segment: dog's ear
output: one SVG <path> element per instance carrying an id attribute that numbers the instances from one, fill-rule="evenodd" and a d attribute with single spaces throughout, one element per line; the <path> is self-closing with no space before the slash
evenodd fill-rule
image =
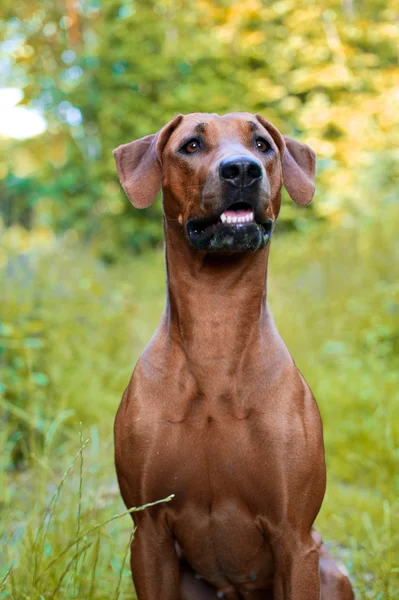
<path id="1" fill-rule="evenodd" d="M 287 136 L 283 136 L 276 127 L 260 115 L 255 115 L 258 120 L 272 136 L 280 152 L 282 168 L 283 183 L 286 188 L 289 195 L 297 204 L 306 205 L 310 203 L 313 197 L 315 189 L 314 183 L 316 160 L 315 152 L 307 145 L 296 141 Z"/>
<path id="2" fill-rule="evenodd" d="M 129 143 L 121 145 L 113 151 L 119 177 L 122 187 L 132 203 L 137 208 L 147 208 L 155 199 L 161 186 L 161 171 L 156 150 L 156 143 L 158 134 L 153 134 Z"/>
<path id="3" fill-rule="evenodd" d="M 283 181 L 289 195 L 295 202 L 301 205 L 306 205 L 310 203 L 313 197 L 315 190 L 314 182 L 316 162 L 316 156 L 314 151 L 307 145 L 296 141 L 284 135 L 285 149 L 282 156 Z"/>
<path id="4" fill-rule="evenodd" d="M 123 188 L 133 205 L 137 208 L 146 208 L 152 204 L 156 197 L 162 185 L 161 156 L 162 151 L 174 129 L 179 125 L 183 115 L 178 115 L 157 133 L 150 135 L 129 143 L 121 145 L 113 151 L 117 169 L 120 181 Z"/>

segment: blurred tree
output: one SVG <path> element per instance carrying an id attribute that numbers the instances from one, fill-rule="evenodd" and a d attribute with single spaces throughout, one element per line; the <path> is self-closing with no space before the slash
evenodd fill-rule
<path id="1" fill-rule="evenodd" d="M 101 4 L 98 0 L 42 0 L 35 2 L 3 0 L 3 15 L 0 26 L 4 39 L 1 65 L 5 85 L 23 87 L 26 102 L 44 112 L 49 128 L 41 136 L 17 142 L 8 142 L 0 168 L 5 176 L 0 188 L 2 211 L 6 222 L 40 223 L 47 222 L 59 232 L 72 228 L 85 237 L 100 237 L 103 256 L 112 259 L 119 244 L 138 249 L 161 238 L 160 203 L 143 213 L 133 212 L 118 186 L 111 151 L 117 145 L 156 130 L 177 112 L 246 110 L 264 113 L 285 133 L 301 138 L 315 148 L 319 156 L 318 195 L 312 214 L 340 222 L 376 212 L 375 194 L 378 190 L 379 202 L 396 200 L 394 173 L 397 164 L 399 79 L 398 54 L 398 7 L 394 0 L 357 3 L 352 0 L 298 1 L 241 0 L 236 2 L 201 0 L 110 0 Z M 283 214 L 286 226 L 300 227 L 308 217 L 290 203 Z"/>

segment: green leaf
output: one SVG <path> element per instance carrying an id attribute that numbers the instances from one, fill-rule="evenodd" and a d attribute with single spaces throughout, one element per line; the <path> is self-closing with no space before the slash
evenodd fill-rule
<path id="1" fill-rule="evenodd" d="M 39 372 L 33 372 L 31 376 L 32 381 L 37 385 L 42 387 L 47 386 L 49 382 L 49 378 L 48 377 L 45 373 Z"/>

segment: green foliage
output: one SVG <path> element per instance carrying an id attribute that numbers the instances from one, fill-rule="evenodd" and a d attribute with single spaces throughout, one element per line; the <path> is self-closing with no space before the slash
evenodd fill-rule
<path id="1" fill-rule="evenodd" d="M 350 570 L 359 598 L 393 600 L 399 596 L 399 397 L 399 314 L 397 209 L 398 139 L 398 8 L 392 0 L 353 1 L 235 0 L 142 0 L 13 2 L 4 0 L 0 19 L 2 84 L 24 89 L 26 104 L 43 111 L 49 126 L 44 134 L 24 141 L 0 139 L 0 411 L 0 598 L 14 600 L 131 598 L 126 552 L 132 525 L 128 516 L 97 526 L 123 510 L 115 484 L 111 430 L 117 406 L 139 353 L 155 329 L 164 304 L 163 256 L 157 250 L 135 259 L 128 253 L 159 244 L 162 229 L 159 202 L 146 211 L 134 211 L 119 188 L 111 152 L 115 146 L 157 130 L 177 112 L 248 110 L 265 114 L 283 131 L 311 144 L 318 154 L 317 196 L 313 207 L 304 211 L 286 202 L 272 250 L 269 289 L 270 302 L 280 330 L 318 400 L 324 421 L 329 480 L 327 496 L 317 524 L 335 554 Z M 91 442 L 76 454 L 80 420 Z"/>
<path id="2" fill-rule="evenodd" d="M 325 538 L 335 540 L 337 554 L 346 559 L 346 564 L 355 576 L 359 591 L 358 598 L 395 598 L 399 593 L 399 494 L 399 355 L 398 351 L 399 311 L 399 250 L 395 233 L 398 211 L 387 209 L 376 222 L 372 221 L 358 230 L 344 230 L 331 233 L 320 227 L 305 236 L 292 235 L 290 240 L 285 236 L 274 245 L 270 281 L 270 302 L 280 330 L 299 366 L 311 386 L 320 407 L 323 420 L 327 458 L 328 485 L 327 494 L 319 520 L 319 526 Z"/>
<path id="3" fill-rule="evenodd" d="M 141 332 L 145 334 L 149 331 L 139 304 L 145 302 L 139 281 L 144 277 L 142 265 L 122 263 L 110 270 L 86 249 L 66 241 L 59 241 L 50 249 L 35 256 L 31 254 L 13 257 L 2 271 L 0 279 L 3 293 L 0 321 L 0 357 L 2 369 L 0 401 L 3 411 L 3 420 L 12 426 L 13 433 L 9 443 L 13 445 L 12 461 L 27 461 L 31 451 L 44 445 L 51 421 L 64 415 L 69 424 L 79 412 L 79 418 L 91 421 L 95 420 L 99 411 L 105 411 L 112 417 L 110 408 L 128 380 L 142 341 Z M 151 282 L 148 278 L 145 293 L 149 293 Z M 24 437 L 21 433 L 29 431 L 29 437 Z"/>
<path id="4" fill-rule="evenodd" d="M 99 461 L 98 448 L 89 438 L 84 440 L 80 429 L 80 448 L 56 485 L 54 475 L 50 470 L 54 457 L 50 460 L 49 447 L 32 468 L 37 478 L 24 481 L 30 488 L 31 498 L 35 498 L 37 505 L 29 506 L 15 488 L 2 498 L 8 509 L 8 517 L 16 520 L 18 527 L 16 532 L 4 530 L 5 523 L 0 523 L 0 530 L 2 566 L 0 572 L 0 598 L 10 598 L 16 600 L 23 598 L 48 599 L 81 598 L 87 600 L 117 600 L 123 597 L 123 591 L 131 591 L 131 575 L 128 566 L 128 558 L 133 531 L 129 538 L 132 525 L 129 514 L 161 502 L 170 501 L 172 496 L 127 511 L 122 509 L 117 487 L 114 482 L 96 486 L 101 465 Z M 98 434 L 96 428 L 92 428 L 94 443 Z M 57 460 L 64 466 L 64 462 L 57 450 Z M 49 484 L 54 489 L 50 495 L 46 489 Z M 91 455 L 85 456 L 89 449 Z"/>
<path id="5" fill-rule="evenodd" d="M 399 129 L 396 115 L 399 35 L 394 24 L 398 17 L 397 4 L 378 0 L 364 4 L 337 0 L 310 2 L 250 0 L 230 2 L 179 0 L 123 0 L 72 2 L 43 0 L 38 4 L 5 2 L 0 26 L 10 45 L 4 56 L 4 73 L 10 72 L 8 84 L 24 87 L 27 102 L 43 110 L 48 122 L 48 131 L 38 138 L 10 143 L 0 166 L 5 178 L 1 185 L 2 211 L 6 223 L 47 224 L 58 231 L 73 229 L 83 238 L 99 238 L 105 259 L 114 261 L 121 245 L 137 250 L 161 238 L 160 203 L 144 213 L 133 212 L 117 183 L 111 151 L 116 146 L 159 129 L 170 118 L 179 112 L 247 110 L 266 114 L 283 132 L 306 140 L 317 152 L 319 160 L 318 184 L 320 201 L 313 209 L 318 216 L 342 223 L 377 210 L 374 190 L 378 190 L 378 204 L 396 199 Z M 290 206 L 283 217 L 288 227 L 300 228 L 313 212 L 302 213 Z"/>
<path id="6" fill-rule="evenodd" d="M 2 325 L 2 383 L 0 401 L 5 409 L 1 431 L 0 500 L 2 507 L 0 525 L 0 579 L 13 564 L 13 569 L 0 591 L 0 598 L 103 598 L 130 597 L 128 566 L 121 569 L 129 540 L 130 520 L 126 517 L 90 534 L 76 546 L 79 497 L 80 530 L 83 534 L 122 509 L 115 482 L 111 433 L 114 414 L 139 352 L 151 336 L 164 305 L 163 255 L 159 252 L 106 266 L 98 261 L 95 248 L 76 245 L 76 241 L 55 239 L 47 246 L 16 259 L 2 269 L 2 289 L 8 290 L 0 314 Z M 348 567 L 360 598 L 395 600 L 399 592 L 399 457 L 398 338 L 399 324 L 397 208 L 387 206 L 380 219 L 368 221 L 356 230 L 315 225 L 302 233 L 277 234 L 272 245 L 269 279 L 269 301 L 279 329 L 316 396 L 323 416 L 328 470 L 328 491 L 317 525 L 337 558 Z M 48 521 L 49 503 L 76 451 L 80 419 L 91 440 L 84 452 L 83 491 L 80 476 L 80 454 L 63 484 L 44 540 L 35 546 L 35 537 Z M 33 343 L 25 348 L 26 339 L 43 340 L 40 353 Z M 17 232 L 8 229 L 8 244 Z M 12 470 L 13 457 L 22 472 Z M 96 576 L 91 576 L 96 562 Z"/>

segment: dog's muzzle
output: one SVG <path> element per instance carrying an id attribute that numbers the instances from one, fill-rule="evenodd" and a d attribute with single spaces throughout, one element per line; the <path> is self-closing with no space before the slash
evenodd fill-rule
<path id="1" fill-rule="evenodd" d="M 260 250 L 266 246 L 270 239 L 274 223 L 270 218 L 265 222 L 260 222 L 255 217 L 253 209 L 249 204 L 242 202 L 233 204 L 221 214 L 218 220 L 189 219 L 186 225 L 187 236 L 190 242 L 196 249 L 214 252 L 244 252 Z"/>

